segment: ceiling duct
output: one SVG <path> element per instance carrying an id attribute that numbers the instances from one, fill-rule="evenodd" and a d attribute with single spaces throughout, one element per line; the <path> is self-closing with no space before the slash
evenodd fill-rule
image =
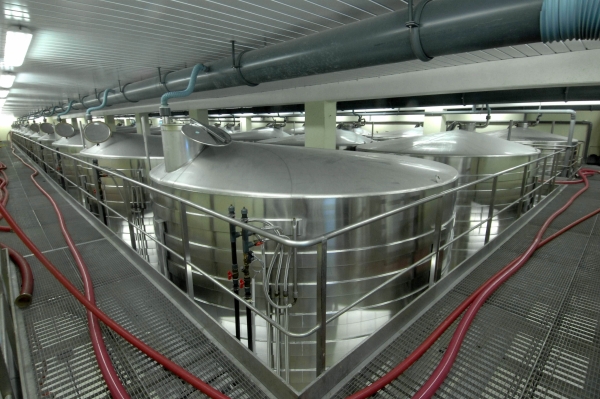
<path id="1" fill-rule="evenodd" d="M 598 29 L 584 29 L 592 22 L 577 17 L 580 9 L 596 8 L 596 13 L 600 7 L 596 0 L 438 0 L 434 1 L 424 0 L 418 4 L 415 11 L 418 21 L 410 21 L 408 10 L 396 11 L 283 43 L 245 52 L 210 63 L 196 81 L 193 91 L 205 91 L 268 82 L 413 60 L 425 56 L 429 58 L 465 52 L 545 41 L 587 38 L 599 39 Z M 113 88 L 105 104 L 110 105 L 156 98 L 170 91 L 183 91 L 188 85 L 193 67 L 170 73 L 165 77 L 157 77 Z M 95 98 L 73 104 L 80 110 L 98 105 L 99 101 Z M 411 44 L 411 29 L 418 29 L 420 48 L 413 51 L 415 43 Z M 556 32 L 564 32 L 558 37 Z"/>

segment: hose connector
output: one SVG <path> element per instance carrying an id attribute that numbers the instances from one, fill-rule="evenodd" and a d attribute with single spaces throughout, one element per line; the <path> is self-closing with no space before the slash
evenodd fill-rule
<path id="1" fill-rule="evenodd" d="M 57 115 L 57 119 L 59 122 L 63 119 L 61 117 L 67 114 L 71 111 L 72 107 L 75 102 L 76 101 L 72 100 L 68 103 L 67 109 L 66 110 L 62 112 Z"/>
<path id="2" fill-rule="evenodd" d="M 100 105 L 95 107 L 91 107 L 86 110 L 86 118 L 88 122 L 92 122 L 92 117 L 91 112 L 94 111 L 102 109 L 106 107 L 108 99 L 108 95 L 114 91 L 111 89 L 106 89 L 104 92 L 103 96 L 103 100 L 101 104 Z"/>

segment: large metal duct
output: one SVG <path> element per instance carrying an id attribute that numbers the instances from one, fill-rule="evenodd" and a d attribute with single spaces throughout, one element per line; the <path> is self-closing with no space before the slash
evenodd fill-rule
<path id="1" fill-rule="evenodd" d="M 294 236 L 293 220 L 298 221 L 297 237 L 308 239 L 385 212 L 455 186 L 459 173 L 453 168 L 436 162 L 379 154 L 368 155 L 349 152 L 234 142 L 221 147 L 205 146 L 190 139 L 202 133 L 202 128 L 195 125 L 186 133 L 185 126 L 171 124 L 162 126 L 166 162 L 151 171 L 150 178 L 154 187 L 225 214 L 233 203 L 239 216 L 242 207 L 248 208 L 250 218 L 266 219 L 282 228 L 285 235 Z M 341 309 L 384 281 L 388 273 L 402 269 L 429 254 L 434 241 L 435 203 L 431 202 L 329 241 L 327 311 Z M 417 296 L 428 285 L 430 266 L 429 262 L 385 288 L 327 326 L 327 362 L 330 366 Z M 230 225 L 187 207 L 187 217 L 191 261 L 229 288 L 228 273 L 231 269 Z M 316 248 L 299 249 L 297 256 L 299 297 L 296 304 L 289 309 L 289 327 L 296 333 L 316 325 Z M 233 300 L 203 276 L 193 273 L 195 300 L 229 331 L 234 332 Z M 299 390 L 315 377 L 315 336 L 290 340 L 290 382 Z M 153 204 L 156 217 L 165 222 L 165 244 L 182 255 L 182 220 L 179 203 L 163 196 L 155 196 Z M 267 362 L 267 329 L 264 321 L 256 316 L 255 352 Z M 442 242 L 449 239 L 453 220 L 455 196 L 449 194 L 444 203 Z M 257 307 L 267 313 L 267 304 L 263 293 L 262 272 L 256 272 L 257 263 L 252 266 Z M 186 277 L 184 265 L 177 257 L 168 256 L 168 269 L 175 281 L 185 286 Z M 270 240 L 265 246 L 269 260 L 276 246 Z"/>
<path id="2" fill-rule="evenodd" d="M 451 165 L 459 171 L 461 185 L 539 158 L 539 151 L 531 147 L 488 136 L 483 134 L 459 130 L 455 130 L 421 137 L 413 137 L 379 142 L 356 147 L 358 151 L 377 153 L 391 153 L 416 157 L 435 161 Z M 493 181 L 489 180 L 458 192 L 455 229 L 455 235 L 462 234 L 488 217 Z M 498 178 L 494 207 L 497 212 L 519 198 L 525 180 L 525 192 L 530 191 L 535 184 L 536 164 L 529 166 L 525 177 L 523 168 L 505 174 Z M 457 265 L 481 248 L 485 244 L 486 224 L 478 228 L 456 242 L 452 248 L 452 266 Z M 514 205 L 502 214 L 493 218 L 490 233 L 491 239 L 508 227 L 518 216 L 518 206 Z"/>
<path id="3" fill-rule="evenodd" d="M 112 170 L 145 184 L 149 184 L 148 176 L 150 169 L 162 163 L 164 158 L 163 153 L 162 140 L 160 136 L 150 135 L 146 137 L 151 167 L 148 166 L 143 135 L 139 134 L 112 132 L 109 126 L 101 122 L 94 122 L 86 125 L 84 132 L 85 138 L 94 145 L 80 151 L 78 157 L 84 161 Z M 147 190 L 129 184 L 125 185 L 123 179 L 99 174 L 95 169 L 81 164 L 79 169 L 83 177 L 82 184 L 91 195 L 95 196 L 96 200 L 87 198 L 90 210 L 101 218 L 113 232 L 127 242 L 131 242 L 130 230 L 128 222 L 98 204 L 98 200 L 106 204 L 120 215 L 127 217 L 131 215 L 132 222 L 140 229 L 150 235 L 154 235 L 154 222 L 151 207 L 151 195 Z M 157 243 L 133 229 L 136 250 L 152 265 L 158 265 Z"/>
<path id="4" fill-rule="evenodd" d="M 598 39 L 598 29 L 586 29 L 594 26 L 595 21 L 579 17 L 594 14 L 579 12 L 587 7 L 598 7 L 595 0 L 578 1 L 536 0 L 445 0 L 429 1 L 423 0 L 417 5 L 415 13 L 419 28 L 407 28 L 408 10 L 393 12 L 279 44 L 238 54 L 236 60 L 237 68 L 232 68 L 232 57 L 226 57 L 207 65 L 209 70 L 197 77 L 194 91 L 204 91 L 255 84 L 399 62 L 473 51 L 545 41 L 577 39 Z M 117 86 L 106 100 L 109 105 L 156 98 L 167 92 L 184 90 L 188 85 L 192 68 L 186 68 L 166 75 L 128 84 L 123 91 Z M 98 99 L 83 100 L 85 108 L 100 104 Z M 558 2 L 570 12 L 553 12 Z M 80 103 L 76 103 L 77 110 L 83 109 Z"/>

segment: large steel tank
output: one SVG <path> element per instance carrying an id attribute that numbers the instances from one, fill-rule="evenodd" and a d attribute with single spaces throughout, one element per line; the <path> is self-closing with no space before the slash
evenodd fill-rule
<path id="1" fill-rule="evenodd" d="M 236 141 L 247 142 L 256 142 L 269 139 L 278 138 L 290 137 L 291 135 L 278 126 L 266 126 L 266 127 L 255 129 L 246 132 L 232 133 L 231 136 L 232 140 Z"/>
<path id="2" fill-rule="evenodd" d="M 358 145 L 372 142 L 373 141 L 369 138 L 347 130 L 336 129 L 336 148 L 343 149 L 353 148 Z M 259 143 L 293 146 L 305 146 L 306 136 L 305 134 L 297 134 L 292 136 L 259 141 Z"/>
<path id="3" fill-rule="evenodd" d="M 100 217 L 119 236 L 127 243 L 131 243 L 129 224 L 114 213 L 126 217 L 131 213 L 132 219 L 136 226 L 150 235 L 154 235 L 154 225 L 151 204 L 151 195 L 147 190 L 129 184 L 125 185 L 122 178 L 107 176 L 102 173 L 98 174 L 93 168 L 81 164 L 80 169 L 83 177 L 85 189 L 91 194 L 114 210 L 114 212 L 101 208 L 96 200 L 90 200 L 89 204 L 91 211 Z M 84 127 L 84 137 L 93 145 L 80 151 L 78 157 L 82 160 L 114 171 L 145 184 L 149 183 L 148 177 L 149 171 L 145 150 L 144 136 L 140 134 L 112 132 L 109 126 L 101 122 L 92 122 Z M 142 234 L 135 232 L 135 245 L 138 252 L 152 265 L 157 265 L 158 261 L 156 243 Z M 146 139 L 152 169 L 163 162 L 162 140 L 160 136 L 147 135 Z M 126 203 L 126 196 L 129 200 L 129 204 Z"/>
<path id="4" fill-rule="evenodd" d="M 292 237 L 296 220 L 298 239 L 308 239 L 405 205 L 455 186 L 459 173 L 453 168 L 433 161 L 379 154 L 370 154 L 234 142 L 220 147 L 204 146 L 193 139 L 195 133 L 208 129 L 199 123 L 185 126 L 170 124 L 162 126 L 166 162 L 151 171 L 152 186 L 227 215 L 230 204 L 235 206 L 238 218 L 243 207 L 248 209 L 249 217 L 261 219 L 280 227 L 283 233 Z M 328 312 L 339 310 L 385 281 L 389 274 L 402 269 L 429 254 L 433 244 L 436 209 L 434 201 L 328 241 Z M 427 262 L 396 281 L 329 325 L 327 329 L 327 363 L 330 367 L 427 287 L 431 264 Z M 188 207 L 186 211 L 189 236 L 191 261 L 229 288 L 228 273 L 231 269 L 230 225 Z M 316 325 L 316 247 L 299 249 L 297 256 L 299 298 L 289 311 L 289 327 L 294 332 L 302 332 Z M 234 331 L 233 300 L 206 279 L 194 272 L 195 300 L 230 332 Z M 315 377 L 315 335 L 307 339 L 290 339 L 290 382 L 299 390 Z M 157 219 L 164 221 L 165 245 L 182 255 L 182 230 L 179 202 L 157 195 L 152 205 Z M 268 363 L 267 329 L 265 321 L 256 316 L 255 353 Z M 255 304 L 268 314 L 262 279 L 266 276 L 258 264 L 253 264 Z M 448 195 L 443 205 L 442 243 L 449 239 L 453 222 L 455 196 Z M 186 285 L 184 265 L 176 256 L 168 255 L 167 266 L 171 278 L 180 285 Z M 275 242 L 266 242 L 265 247 L 269 263 L 275 248 Z M 443 252 L 438 271 L 449 261 Z M 241 243 L 238 243 L 238 259 L 242 260 Z M 242 337 L 246 330 L 242 321 Z"/>
<path id="5" fill-rule="evenodd" d="M 390 153 L 421 158 L 444 163 L 457 169 L 460 174 L 460 185 L 468 183 L 539 158 L 539 151 L 529 146 L 510 142 L 478 133 L 460 130 L 455 130 L 419 137 L 411 137 L 368 144 L 357 147 L 357 151 L 376 153 Z M 461 191 L 458 195 L 456 211 L 455 236 L 462 234 L 487 218 L 491 201 L 492 179 Z M 494 205 L 495 213 L 520 198 L 524 175 L 524 167 L 501 176 L 498 180 Z M 452 267 L 460 263 L 472 255 L 485 244 L 486 224 L 483 225 L 457 241 L 452 248 Z M 514 205 L 508 210 L 492 219 L 490 239 L 508 227 L 518 216 L 518 205 Z M 528 168 L 524 194 L 534 188 L 537 166 L 534 164 Z"/>
<path id="6" fill-rule="evenodd" d="M 407 129 L 402 129 L 377 133 L 372 136 L 367 136 L 376 141 L 390 140 L 392 139 L 412 137 L 418 137 L 423 136 L 423 127 L 415 127 Z"/>
<path id="7" fill-rule="evenodd" d="M 510 129 L 510 139 L 509 136 L 509 128 L 487 133 L 486 134 L 490 136 L 506 140 L 531 146 L 540 150 L 542 157 L 563 149 L 567 148 L 567 138 L 559 135 L 548 133 L 525 127 L 514 127 Z M 557 166 L 555 174 L 559 172 L 561 167 L 565 165 L 565 157 L 568 153 L 564 152 L 557 156 L 556 161 L 553 156 L 548 158 L 545 169 L 540 167 L 538 171 L 538 175 L 541 179 L 543 173 L 545 180 L 553 173 L 554 161 Z M 574 163 L 574 171 L 580 167 L 578 147 L 579 141 L 573 138 L 572 145 L 573 151 L 570 152 L 571 158 Z"/>
<path id="8" fill-rule="evenodd" d="M 45 172 L 54 180 L 60 183 L 59 175 L 52 169 L 56 169 L 56 157 L 54 152 L 44 147 L 52 147 L 52 143 L 53 143 L 61 138 L 55 133 L 54 126 L 49 123 L 45 122 L 40 125 L 40 129 L 44 134 L 38 139 L 39 147 L 39 151 L 41 155 L 41 164 Z"/>
<path id="9" fill-rule="evenodd" d="M 79 170 L 79 162 L 76 160 L 67 156 L 62 155 L 77 156 L 84 147 L 80 130 L 65 122 L 61 122 L 54 126 L 56 136 L 61 137 L 52 143 L 52 147 L 58 151 L 55 155 L 57 168 L 65 178 L 59 176 L 59 182 L 68 193 L 79 202 L 83 204 L 87 203 L 84 194 L 80 191 L 81 182 L 81 178 Z"/>
<path id="10" fill-rule="evenodd" d="M 30 157 L 33 157 L 33 143 L 28 139 L 31 139 L 33 135 L 39 137 L 39 133 L 40 129 L 38 123 L 33 123 L 28 126 L 23 134 L 23 138 L 21 147 L 23 148 Z"/>

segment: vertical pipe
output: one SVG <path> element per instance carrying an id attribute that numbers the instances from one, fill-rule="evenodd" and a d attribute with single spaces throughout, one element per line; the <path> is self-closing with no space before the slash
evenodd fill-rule
<path id="1" fill-rule="evenodd" d="M 102 189 L 101 184 L 100 173 L 98 169 L 94 168 L 92 170 L 93 183 L 95 188 L 95 195 L 97 202 L 98 212 L 98 216 L 101 221 L 107 226 L 107 221 L 102 199 Z M 92 160 L 93 165 L 98 166 L 98 162 L 97 158 Z"/>
<path id="2" fill-rule="evenodd" d="M 185 262 L 186 284 L 186 288 L 188 296 L 193 300 L 195 300 L 194 294 L 193 279 L 193 274 L 191 264 L 191 259 L 189 237 L 188 225 L 187 218 L 186 206 L 183 202 L 179 201 L 179 208 L 181 221 L 182 237 L 182 243 L 184 255 Z"/>
<path id="3" fill-rule="evenodd" d="M 519 202 L 518 213 L 518 218 L 520 218 L 522 214 L 523 209 L 524 205 L 528 202 L 524 199 L 525 195 L 527 183 L 529 171 L 529 165 L 526 165 L 524 168 L 522 182 L 520 195 L 521 201 Z"/>
<path id="4" fill-rule="evenodd" d="M 433 244 L 432 251 L 436 255 L 432 258 L 431 263 L 430 270 L 429 287 L 432 287 L 435 283 L 437 276 L 437 270 L 440 268 L 439 251 L 441 241 L 442 229 L 444 195 L 437 200 L 436 217 L 434 231 L 434 239 Z"/>
<path id="5" fill-rule="evenodd" d="M 493 180 L 493 181 L 490 204 L 488 215 L 486 230 L 485 239 L 484 243 L 487 244 L 489 241 L 490 237 L 493 218 L 495 202 L 495 198 L 497 189 L 498 176 L 495 176 Z"/>
<path id="6" fill-rule="evenodd" d="M 567 145 L 568 149 L 565 153 L 565 174 L 568 178 L 570 175 L 572 159 L 575 155 L 575 151 L 572 149 L 575 126 L 576 124 L 575 115 L 571 115 L 571 118 L 569 127 L 569 131 L 567 141 Z"/>
<path id="7" fill-rule="evenodd" d="M 316 291 L 316 301 L 317 307 L 316 312 L 319 328 L 316 333 L 316 374 L 318 378 L 326 369 L 326 326 L 327 317 L 326 313 L 327 307 L 327 248 L 327 241 L 326 239 L 317 245 L 317 250 Z"/>
<path id="8" fill-rule="evenodd" d="M 130 197 L 130 193 L 131 187 L 128 181 L 123 179 L 124 200 L 127 213 L 127 218 L 131 247 L 137 251 L 136 238 L 136 232 L 133 223 L 133 219 L 132 200 Z M 115 188 L 118 189 L 118 187 Z"/>
<path id="9" fill-rule="evenodd" d="M 148 146 L 148 136 L 150 135 L 149 128 L 148 119 L 148 115 L 144 115 L 140 118 L 141 120 L 141 124 L 142 132 L 144 143 L 144 145 L 146 160 L 148 175 L 151 170 L 151 161 Z"/>
<path id="10" fill-rule="evenodd" d="M 168 270 L 167 251 L 160 245 L 157 246 L 160 273 L 170 280 Z M 155 232 L 157 240 L 162 244 L 165 245 L 165 222 L 160 219 L 155 217 L 154 220 Z"/>
<path id="11" fill-rule="evenodd" d="M 229 226 L 230 230 L 230 242 L 231 248 L 232 268 L 231 275 L 232 279 L 233 291 L 236 295 L 234 302 L 235 335 L 239 342 L 241 338 L 240 323 L 240 313 L 239 300 L 236 298 L 239 294 L 239 269 L 237 261 L 237 240 L 238 234 L 234 225 L 230 224 Z M 235 218 L 235 207 L 231 204 L 228 210 L 229 210 L 229 218 Z"/>
<path id="12" fill-rule="evenodd" d="M 557 122 L 553 121 L 552 120 L 551 131 L 551 132 L 549 133 L 554 134 L 555 127 L 556 123 Z"/>
<path id="13" fill-rule="evenodd" d="M 84 128 L 82 123 L 80 120 L 79 124 L 80 134 L 82 142 L 82 145 L 85 150 L 86 147 L 86 143 L 84 135 Z"/>
<path id="14" fill-rule="evenodd" d="M 513 124 L 513 120 L 511 120 L 509 124 L 507 138 L 508 141 L 510 141 L 511 137 Z"/>
<path id="15" fill-rule="evenodd" d="M 252 295 L 251 289 L 252 289 L 251 279 L 249 269 L 250 264 L 253 260 L 253 252 L 250 250 L 251 246 L 249 237 L 250 233 L 247 229 L 242 229 L 242 235 L 244 258 L 244 266 L 243 270 L 244 276 L 244 288 L 245 294 L 244 296 L 247 301 L 251 301 Z M 253 351 L 252 317 L 252 312 L 250 308 L 246 307 L 246 321 L 247 325 L 248 347 L 249 351 Z M 248 211 L 244 206 L 241 211 L 241 221 L 248 224 Z"/>
<path id="16" fill-rule="evenodd" d="M 558 167 L 559 159 L 559 154 L 561 153 L 555 153 L 553 157 L 551 172 L 551 180 L 550 191 L 554 190 L 557 171 Z"/>

